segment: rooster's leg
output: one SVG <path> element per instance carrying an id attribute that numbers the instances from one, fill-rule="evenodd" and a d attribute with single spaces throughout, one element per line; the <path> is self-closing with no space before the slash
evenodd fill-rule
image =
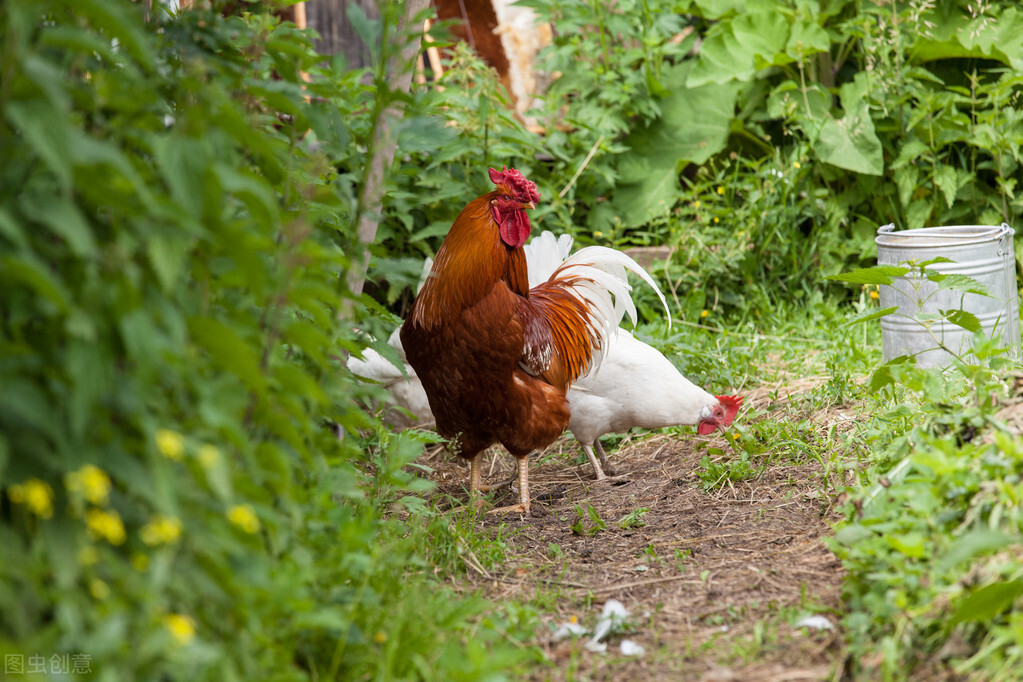
<path id="1" fill-rule="evenodd" d="M 480 457 L 478 454 L 470 460 L 470 504 L 480 507 L 485 504 L 483 500 L 479 496 L 482 488 L 481 483 L 482 478 Z"/>
<path id="2" fill-rule="evenodd" d="M 518 512 L 528 514 L 530 511 L 530 500 L 528 480 L 528 455 L 521 457 L 516 457 L 517 463 L 520 503 L 515 505 L 495 509 L 488 513 L 497 513 Z"/>

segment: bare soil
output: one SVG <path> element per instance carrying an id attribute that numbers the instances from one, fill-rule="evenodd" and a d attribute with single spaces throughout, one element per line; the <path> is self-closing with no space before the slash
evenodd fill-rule
<path id="1" fill-rule="evenodd" d="M 626 443 L 609 458 L 617 476 L 599 483 L 574 440 L 567 437 L 530 463 L 532 514 L 483 515 L 482 527 L 507 544 L 507 562 L 489 569 L 470 552 L 465 556 L 470 578 L 458 580 L 459 589 L 480 589 L 490 600 L 522 599 L 540 607 L 545 628 L 538 637 L 551 665 L 536 667 L 530 680 L 838 680 L 843 676 L 845 655 L 839 633 L 841 564 L 822 542 L 835 518 L 831 491 L 836 489 L 816 461 L 778 462 L 748 481 L 726 481 L 709 490 L 698 475 L 709 445 L 731 453 L 726 437 L 701 437 L 690 431 L 674 436 L 658 434 Z M 551 635 L 558 625 L 574 620 L 592 629 L 603 604 L 614 597 L 631 612 L 629 632 L 610 635 L 606 653 L 593 653 L 584 647 L 586 639 L 554 641 Z M 468 467 L 463 461 L 438 452 L 429 461 L 441 495 L 452 496 L 456 505 L 465 504 Z M 796 418 L 795 402 L 768 387 L 748 393 L 746 419 L 762 418 L 767 407 L 773 419 Z M 822 432 L 848 424 L 855 407 L 835 406 L 809 416 Z M 490 451 L 484 471 L 491 483 L 511 476 L 515 462 L 505 452 Z M 835 626 L 833 630 L 795 629 L 792 623 L 813 612 L 824 616 Z M 640 527 L 622 528 L 618 523 L 636 509 L 647 509 Z M 619 644 L 627 637 L 645 648 L 641 656 L 623 656 Z M 516 503 L 518 492 L 508 489 L 491 497 L 495 507 Z M 590 505 L 605 527 L 601 531 L 589 516 Z"/>

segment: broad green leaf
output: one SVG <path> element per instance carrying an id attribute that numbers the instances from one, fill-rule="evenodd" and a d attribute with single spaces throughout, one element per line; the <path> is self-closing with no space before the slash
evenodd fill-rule
<path id="1" fill-rule="evenodd" d="M 68 161 L 68 152 L 71 136 L 76 133 L 71 129 L 69 119 L 61 115 L 47 103 L 40 100 L 29 102 L 13 102 L 5 106 L 7 119 L 32 147 L 34 151 L 53 174 L 64 191 L 70 188 L 72 179 L 71 166 Z"/>
<path id="2" fill-rule="evenodd" d="M 68 198 L 52 198 L 46 199 L 33 192 L 25 195 L 20 203 L 22 209 L 28 217 L 47 226 L 55 234 L 62 238 L 73 253 L 81 257 L 89 258 L 96 255 L 97 249 L 91 229 L 84 216 L 75 204 Z"/>
<path id="3" fill-rule="evenodd" d="M 961 562 L 969 560 L 978 555 L 993 552 L 1011 544 L 1019 543 L 1019 539 L 1000 532 L 987 529 L 978 529 L 967 533 L 955 539 L 938 563 L 946 570 Z"/>
<path id="4" fill-rule="evenodd" d="M 820 160 L 838 167 L 868 175 L 881 175 L 884 169 L 883 157 L 881 143 L 877 136 L 865 102 L 862 102 L 852 110 L 846 110 L 845 116 L 839 120 L 830 118 L 823 124 L 814 149 Z"/>
<path id="5" fill-rule="evenodd" d="M 950 628 L 964 622 L 985 622 L 994 618 L 1007 608 L 1012 605 L 1023 592 L 1023 579 L 1017 579 L 1007 582 L 998 582 L 987 585 L 962 596 L 957 601 L 948 622 Z"/>
<path id="6" fill-rule="evenodd" d="M 910 272 L 910 268 L 901 266 L 881 265 L 868 268 L 856 269 L 846 273 L 841 273 L 827 276 L 823 279 L 854 284 L 866 284 L 889 285 L 893 282 L 893 278 L 903 277 Z"/>
<path id="7" fill-rule="evenodd" d="M 887 541 L 890 546 L 901 553 L 913 558 L 920 558 L 924 557 L 926 553 L 925 544 L 925 537 L 922 533 L 916 532 L 901 534 L 889 534 L 885 536 Z"/>
<path id="8" fill-rule="evenodd" d="M 941 310 L 942 316 L 950 322 L 971 332 L 976 332 L 982 329 L 981 323 L 977 316 L 972 313 L 966 311 L 952 309 L 954 310 Z"/>
<path id="9" fill-rule="evenodd" d="M 826 30 L 816 23 L 806 19 L 799 19 L 792 24 L 785 51 L 794 58 L 798 60 L 816 52 L 824 52 L 830 50 L 831 42 Z"/>
<path id="10" fill-rule="evenodd" d="M 958 190 L 958 183 L 956 170 L 953 166 L 947 165 L 941 165 L 935 170 L 934 177 L 934 183 L 941 191 L 945 199 L 948 208 L 952 208 L 955 201 Z"/>
<path id="11" fill-rule="evenodd" d="M 673 93 L 662 100 L 662 117 L 647 127 L 633 132 L 625 141 L 632 151 L 624 155 L 619 166 L 620 177 L 613 201 L 613 209 L 627 226 L 643 224 L 653 217 L 667 212 L 679 196 L 678 169 L 682 163 L 702 163 L 724 148 L 727 141 L 739 86 L 735 84 L 710 84 L 690 89 L 683 85 L 692 67 L 692 61 L 665 71 L 663 81 Z"/>
<path id="12" fill-rule="evenodd" d="M 931 270 L 925 270 L 926 278 L 930 281 L 937 283 L 939 289 L 951 290 L 988 297 L 992 296 L 989 289 L 983 284 L 977 280 L 967 275 L 959 273 L 938 273 Z"/>

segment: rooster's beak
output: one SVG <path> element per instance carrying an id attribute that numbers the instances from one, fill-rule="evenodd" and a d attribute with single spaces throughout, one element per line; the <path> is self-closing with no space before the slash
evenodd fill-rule
<path id="1" fill-rule="evenodd" d="M 531 201 L 527 203 L 522 205 L 524 209 L 525 208 L 530 209 L 535 209 L 535 203 Z"/>

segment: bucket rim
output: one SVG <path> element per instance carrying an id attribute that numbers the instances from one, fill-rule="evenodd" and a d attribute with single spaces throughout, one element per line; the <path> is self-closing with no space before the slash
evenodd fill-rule
<path id="1" fill-rule="evenodd" d="M 942 240 L 940 244 L 934 245 L 949 247 L 972 245 L 988 241 L 994 241 L 1000 239 L 1007 234 L 1011 237 L 1016 231 L 1005 222 L 1000 225 L 961 225 L 925 227 L 895 232 L 893 223 L 878 227 L 875 243 L 888 247 L 903 248 L 920 246 L 920 244 L 899 244 L 911 238 L 920 238 Z"/>

